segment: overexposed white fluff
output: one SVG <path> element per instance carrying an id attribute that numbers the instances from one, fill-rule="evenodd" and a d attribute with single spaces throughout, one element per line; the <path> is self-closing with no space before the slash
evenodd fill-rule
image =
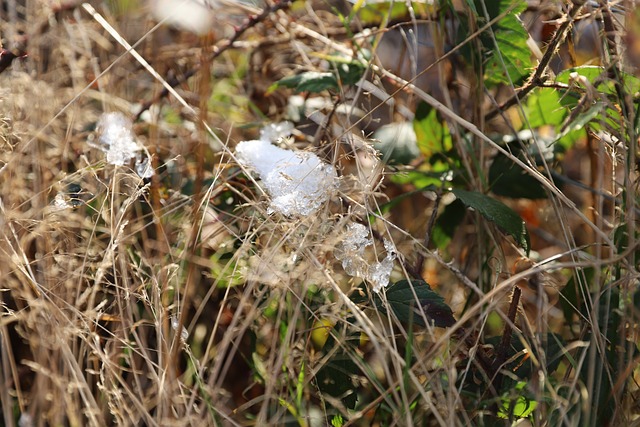
<path id="1" fill-rule="evenodd" d="M 107 162 L 116 166 L 123 166 L 133 158 L 136 158 L 136 170 L 139 176 L 143 178 L 150 178 L 154 173 L 148 154 L 140 153 L 144 149 L 136 140 L 133 131 L 131 121 L 121 113 L 117 112 L 103 114 L 100 118 L 97 125 L 98 139 L 99 143 L 96 147 L 102 150 L 106 155 Z"/>
<path id="2" fill-rule="evenodd" d="M 269 212 L 277 211 L 287 216 L 296 215 L 307 216 L 316 211 L 331 195 L 337 187 L 337 173 L 333 166 L 322 162 L 318 156 L 312 153 L 295 151 L 280 148 L 273 145 L 268 139 L 245 141 L 238 144 L 236 151 L 237 158 L 241 164 L 255 171 L 260 178 L 268 194 L 272 197 Z"/>
<path id="3" fill-rule="evenodd" d="M 260 132 L 260 140 L 265 141 L 277 142 L 281 138 L 287 137 L 293 133 L 294 127 L 293 123 L 286 121 L 276 123 L 272 123 L 262 128 Z"/>
<path id="4" fill-rule="evenodd" d="M 334 255 L 341 262 L 344 269 L 347 274 L 353 277 L 359 277 L 365 279 L 373 285 L 373 291 L 378 292 L 384 287 L 388 286 L 396 255 L 395 246 L 389 241 L 384 238 L 384 246 L 387 253 L 384 259 L 380 262 L 369 263 L 365 258 L 365 249 L 369 246 L 373 246 L 373 241 L 370 236 L 369 230 L 364 225 L 356 223 L 349 223 L 341 242 L 337 245 Z"/>
<path id="5" fill-rule="evenodd" d="M 214 18 L 214 11 L 210 8 L 202 0 L 151 0 L 151 9 L 153 14 L 158 20 L 162 22 L 196 34 L 204 34 L 213 30 Z"/>
<path id="6" fill-rule="evenodd" d="M 133 134 L 131 121 L 122 114 L 117 112 L 103 114 L 98 121 L 97 130 L 99 136 L 100 148 L 105 152 L 108 163 L 118 166 L 122 166 L 131 159 L 135 157 L 140 148 Z"/>

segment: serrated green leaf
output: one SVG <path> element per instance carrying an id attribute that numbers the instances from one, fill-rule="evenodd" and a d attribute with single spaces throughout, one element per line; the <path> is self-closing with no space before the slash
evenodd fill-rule
<path id="1" fill-rule="evenodd" d="M 338 60 L 332 64 L 337 68 L 340 79 L 343 85 L 353 85 L 357 83 L 361 79 L 365 71 L 365 67 L 360 61 L 350 59 L 342 62 Z"/>
<path id="2" fill-rule="evenodd" d="M 490 20 L 505 13 L 507 13 L 492 27 L 495 43 L 492 37 L 482 37 L 489 52 L 485 68 L 485 81 L 488 85 L 511 84 L 518 85 L 529 75 L 533 67 L 531 59 L 531 52 L 527 45 L 528 35 L 524 27 L 516 16 L 526 8 L 526 3 L 519 0 L 504 0 L 485 3 Z M 484 9 L 479 7 L 479 11 Z"/>
<path id="3" fill-rule="evenodd" d="M 606 72 L 605 68 L 601 66 L 596 66 L 586 65 L 582 66 L 576 67 L 561 71 L 556 77 L 556 82 L 559 83 L 569 84 L 573 80 L 572 75 L 575 73 L 579 75 L 587 78 L 587 80 L 593 84 L 601 76 Z"/>
<path id="4" fill-rule="evenodd" d="M 524 249 L 528 256 L 530 249 L 530 238 L 525 223 L 517 213 L 503 203 L 488 196 L 477 192 L 472 192 L 459 189 L 453 189 L 452 192 L 458 199 L 468 207 L 476 210 L 486 219 L 492 222 L 506 233 L 512 236 L 517 244 Z"/>
<path id="5" fill-rule="evenodd" d="M 283 78 L 276 82 L 269 88 L 268 92 L 271 92 L 280 87 L 292 88 L 297 92 L 304 92 L 319 93 L 325 90 L 331 89 L 336 90 L 340 88 L 340 85 L 352 85 L 356 83 L 361 79 L 365 69 L 365 65 L 358 60 L 332 56 L 326 56 L 330 61 L 334 71 L 324 72 L 309 71 L 296 75 Z"/>
<path id="6" fill-rule="evenodd" d="M 401 280 L 388 287 L 385 292 L 386 300 L 382 299 L 378 293 L 372 294 L 372 299 L 376 308 L 385 314 L 390 309 L 402 323 L 412 322 L 416 325 L 425 327 L 426 323 L 421 311 L 427 316 L 427 320 L 436 326 L 444 328 L 451 326 L 456 322 L 451 309 L 440 295 L 433 291 L 426 282 L 419 280 Z M 361 303 L 368 300 L 366 287 L 362 286 L 351 296 L 352 302 Z"/>

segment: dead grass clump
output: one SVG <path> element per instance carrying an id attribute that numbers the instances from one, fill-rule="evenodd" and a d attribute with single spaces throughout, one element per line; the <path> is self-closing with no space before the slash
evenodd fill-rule
<path id="1" fill-rule="evenodd" d="M 7 18 L 0 24 L 5 48 L 18 46 L 28 52 L 0 75 L 0 392 L 4 425 L 479 425 L 526 420 L 533 425 L 632 421 L 635 416 L 636 336 L 637 251 L 637 73 L 622 67 L 614 36 L 624 32 L 616 5 L 531 3 L 526 11 L 520 2 L 401 4 L 282 2 L 251 5 L 242 3 L 194 4 L 165 16 L 173 21 L 192 6 L 203 14 L 185 23 L 158 23 L 152 7 L 169 3 L 113 1 L 105 5 L 7 2 Z M 328 192 L 310 215 L 289 214 L 274 204 L 274 182 L 294 189 L 289 208 L 307 199 L 304 165 L 313 152 L 325 173 L 319 186 Z M 592 21 L 608 28 L 596 67 L 569 68 L 572 38 Z M 251 164 L 236 146 L 258 139 L 281 156 L 279 162 L 257 150 Z M 129 144 L 107 143 L 105 113 L 118 113 L 117 133 Z M 280 138 L 265 136 L 261 129 L 284 120 L 293 121 L 293 130 Z M 527 16 L 550 17 L 543 25 Z"/>

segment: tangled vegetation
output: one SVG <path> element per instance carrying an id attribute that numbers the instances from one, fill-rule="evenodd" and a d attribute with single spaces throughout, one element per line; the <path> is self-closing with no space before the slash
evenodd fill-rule
<path id="1" fill-rule="evenodd" d="M 405 2 L 318 0 L 236 2 L 227 0 L 65 2 L 5 0 L 0 65 L 0 397 L 3 425 L 198 425 L 390 426 L 395 425 L 632 425 L 639 417 L 640 238 L 639 234 L 640 16 L 632 1 L 530 0 Z"/>

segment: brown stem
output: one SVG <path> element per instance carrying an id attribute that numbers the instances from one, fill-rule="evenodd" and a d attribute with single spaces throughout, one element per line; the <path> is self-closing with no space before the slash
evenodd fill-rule
<path id="1" fill-rule="evenodd" d="M 232 47 L 235 42 L 249 29 L 255 26 L 266 19 L 270 15 L 276 11 L 288 8 L 293 0 L 278 0 L 273 5 L 266 7 L 259 15 L 251 15 L 242 25 L 237 28 L 232 36 L 220 45 L 213 48 L 213 51 L 206 60 L 210 62 Z M 191 77 L 195 75 L 203 66 L 203 62 L 201 61 L 181 76 L 168 81 L 168 84 L 173 88 L 185 82 Z M 152 99 L 144 103 L 136 115 L 134 120 L 137 121 L 143 113 L 160 100 L 167 96 L 170 92 L 165 87 L 159 94 Z"/>
<path id="2" fill-rule="evenodd" d="M 503 376 L 500 370 L 507 359 L 508 352 L 511 346 L 512 326 L 515 322 L 518 307 L 521 294 L 521 290 L 517 285 L 513 291 L 511 302 L 508 314 L 508 322 L 506 322 L 504 330 L 500 344 L 496 352 L 496 357 L 492 366 L 492 370 L 494 374 L 494 379 L 492 382 L 492 386 L 496 393 L 499 393 L 501 388 Z"/>
<path id="3" fill-rule="evenodd" d="M 428 249 L 431 239 L 432 232 L 434 227 L 438 212 L 440 203 L 442 198 L 442 194 L 439 189 L 436 193 L 436 198 L 434 204 L 433 210 L 428 223 L 427 228 L 425 233 L 424 244 L 425 249 Z M 419 251 L 417 258 L 415 269 L 418 273 L 422 273 L 425 258 L 423 253 Z"/>
<path id="4" fill-rule="evenodd" d="M 533 74 L 525 84 L 521 88 L 517 90 L 513 96 L 498 107 L 485 115 L 485 120 L 490 120 L 505 110 L 516 104 L 525 96 L 534 89 L 543 85 L 544 81 L 543 76 L 559 45 L 565 38 L 578 13 L 584 4 L 584 1 L 574 1 L 571 10 L 569 11 L 565 20 L 558 28 Z"/>

